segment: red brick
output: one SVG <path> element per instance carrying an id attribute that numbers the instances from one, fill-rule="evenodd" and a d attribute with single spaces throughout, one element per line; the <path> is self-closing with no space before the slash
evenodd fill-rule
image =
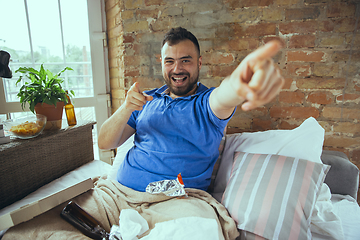
<path id="1" fill-rule="evenodd" d="M 320 92 L 311 92 L 308 96 L 307 101 L 312 103 L 323 104 L 329 104 L 335 101 L 334 100 L 333 94 L 332 94 L 329 92 L 322 92 L 318 91 Z"/>
<path id="2" fill-rule="evenodd" d="M 134 55 L 146 55 L 146 53 L 148 50 L 148 46 L 145 44 L 133 44 Z"/>
<path id="3" fill-rule="evenodd" d="M 138 20 L 139 19 L 145 19 L 152 18 L 156 19 L 158 18 L 159 10 L 157 9 L 151 9 L 153 10 L 145 9 L 137 9 L 135 13 Z"/>
<path id="4" fill-rule="evenodd" d="M 220 65 L 216 65 L 211 67 L 210 66 L 211 76 L 214 77 L 226 77 L 230 75 L 236 68 L 239 65 L 228 65 L 222 66 L 224 65 L 218 66 Z"/>
<path id="5" fill-rule="evenodd" d="M 245 36 L 258 36 L 271 35 L 275 35 L 276 33 L 276 24 L 272 23 L 258 23 L 260 24 L 252 25 L 248 26 L 245 31 Z"/>
<path id="6" fill-rule="evenodd" d="M 359 146 L 360 142 L 360 138 L 355 138 L 343 136 L 326 136 L 325 134 L 324 146 L 328 146 L 340 148 L 343 148 L 355 146 Z"/>
<path id="7" fill-rule="evenodd" d="M 331 57 L 331 60 L 335 62 L 348 62 L 350 53 L 350 51 L 334 51 L 334 52 Z M 351 62 L 360 62 L 360 51 L 356 50 L 358 51 L 354 50 L 356 51 L 352 51 L 351 60 Z"/>
<path id="8" fill-rule="evenodd" d="M 164 84 L 162 80 L 156 78 L 142 77 L 135 77 L 131 78 L 126 78 L 129 80 L 131 79 L 131 81 L 129 81 L 130 86 L 135 82 L 138 82 L 141 89 L 141 91 L 148 89 L 151 89 L 160 87 Z"/>
<path id="9" fill-rule="evenodd" d="M 268 42 L 273 40 L 277 40 L 281 42 L 282 46 L 285 46 L 286 45 L 285 40 L 285 39 L 280 37 L 274 36 L 266 36 L 263 38 L 263 42 L 264 44 Z"/>
<path id="10" fill-rule="evenodd" d="M 290 89 L 291 86 L 293 82 L 293 79 L 291 78 L 285 78 L 285 83 L 282 89 Z"/>
<path id="11" fill-rule="evenodd" d="M 326 118 L 333 119 L 352 119 L 350 120 L 360 119 L 360 112 L 358 108 L 353 109 L 351 108 L 332 107 L 324 107 L 322 112 L 322 116 Z"/>
<path id="12" fill-rule="evenodd" d="M 215 36 L 220 39 L 223 39 L 225 36 L 226 38 L 230 35 L 228 34 L 231 33 L 231 37 L 234 38 L 239 38 L 244 36 L 244 31 L 243 26 L 238 23 L 229 23 L 225 24 L 220 24 L 216 27 Z"/>
<path id="13" fill-rule="evenodd" d="M 315 33 L 316 31 L 317 21 L 308 21 L 304 22 L 297 22 L 283 23 L 279 23 L 279 31 L 283 34 L 292 34 L 290 33 L 304 34 Z"/>
<path id="14" fill-rule="evenodd" d="M 296 82 L 297 87 L 300 89 L 343 89 L 346 80 L 344 79 L 346 78 L 307 78 L 305 79 L 298 79 Z"/>
<path id="15" fill-rule="evenodd" d="M 287 54 L 287 60 L 291 62 L 292 61 L 312 62 L 320 62 L 322 61 L 325 54 L 323 53 L 325 52 L 317 51 L 288 51 Z"/>
<path id="16" fill-rule="evenodd" d="M 164 0 L 145 0 L 145 4 L 146 6 L 159 5 L 165 5 L 166 3 L 166 1 Z"/>
<path id="17" fill-rule="evenodd" d="M 154 59 L 155 57 L 156 62 L 161 63 L 161 54 L 159 53 L 160 54 L 155 54 Z"/>
<path id="18" fill-rule="evenodd" d="M 358 123 L 349 122 L 345 122 L 337 121 L 338 122 L 334 123 L 333 130 L 334 132 L 341 133 L 350 133 L 355 134 L 360 132 L 360 124 Z"/>
<path id="19" fill-rule="evenodd" d="M 130 68 L 126 68 L 125 71 L 125 77 L 129 77 L 129 76 L 133 77 L 141 75 L 140 74 L 140 72 L 138 68 L 133 69 L 135 68 L 128 69 Z"/>
<path id="20" fill-rule="evenodd" d="M 352 151 L 352 160 L 360 169 L 360 149 L 356 149 Z"/>
<path id="21" fill-rule="evenodd" d="M 279 95 L 279 102 L 284 103 L 303 103 L 305 96 L 306 95 L 302 92 L 298 91 L 294 92 L 286 91 L 281 91 Z"/>
<path id="22" fill-rule="evenodd" d="M 289 47 L 292 48 L 314 48 L 315 46 L 315 35 L 295 35 L 291 37 L 289 41 Z"/>
<path id="23" fill-rule="evenodd" d="M 314 76 L 322 76 L 335 77 L 339 75 L 339 64 L 335 63 L 315 63 L 313 68 L 312 72 Z"/>
<path id="24" fill-rule="evenodd" d="M 320 13 L 320 11 L 318 7 L 310 7 L 306 8 L 301 8 L 293 9 L 293 8 L 285 10 L 285 18 L 287 21 L 292 20 L 301 20 L 316 19 L 319 17 Z"/>
<path id="25" fill-rule="evenodd" d="M 349 32 L 354 32 L 355 26 L 355 19 L 351 18 L 345 18 L 341 19 L 338 19 L 334 20 L 335 27 L 334 28 L 334 32 L 344 33 Z"/>
<path id="26" fill-rule="evenodd" d="M 232 117 L 228 124 L 229 127 L 233 127 L 237 128 L 237 132 L 239 132 L 239 130 L 246 130 L 244 131 L 251 129 L 252 120 L 250 118 L 246 117 L 241 117 L 236 116 Z M 229 130 L 228 128 L 227 130 Z"/>
<path id="27" fill-rule="evenodd" d="M 226 52 L 235 51 L 250 50 L 254 50 L 258 48 L 259 46 L 260 40 L 257 38 L 237 38 L 233 39 L 215 39 L 214 43 L 215 47 L 215 50 L 225 50 Z"/>
<path id="28" fill-rule="evenodd" d="M 224 3 L 232 9 L 248 7 L 256 6 L 258 7 L 262 6 L 262 7 L 271 5 L 274 1 L 275 0 L 244 0 L 240 1 L 238 0 L 224 0 Z"/>
<path id="29" fill-rule="evenodd" d="M 304 3 L 307 4 L 314 4 L 323 3 L 327 2 L 327 0 L 304 0 Z"/>
<path id="30" fill-rule="evenodd" d="M 356 5 L 351 3 L 341 2 L 335 2 L 337 3 L 332 3 L 328 4 L 327 13 L 327 17 L 329 18 L 346 17 L 350 17 L 355 16 Z"/>
<path id="31" fill-rule="evenodd" d="M 360 86 L 355 84 L 354 88 L 356 91 L 360 91 Z"/>
<path id="32" fill-rule="evenodd" d="M 135 39 L 134 38 L 131 34 L 124 34 L 123 38 L 124 38 L 123 42 L 126 43 L 133 43 Z"/>
<path id="33" fill-rule="evenodd" d="M 285 129 L 290 130 L 295 128 L 299 126 L 299 124 L 297 124 L 291 123 L 287 121 L 281 120 L 281 122 L 279 126 L 280 129 Z"/>
<path id="34" fill-rule="evenodd" d="M 233 63 L 235 59 L 233 55 L 234 54 L 226 53 L 214 52 L 216 53 L 208 53 L 204 54 L 203 59 L 203 63 L 206 64 L 206 63 L 211 64 L 226 64 Z"/>
<path id="35" fill-rule="evenodd" d="M 287 73 L 288 75 L 297 76 L 305 77 L 306 76 L 310 76 L 311 74 L 311 67 L 309 63 L 298 63 L 288 62 L 286 66 Z"/>
<path id="36" fill-rule="evenodd" d="M 275 106 L 270 108 L 270 116 L 274 118 L 285 118 L 305 119 L 311 117 L 318 118 L 319 116 L 319 112 L 316 108 L 312 107 L 279 107 Z"/>
<path id="37" fill-rule="evenodd" d="M 133 66 L 137 66 L 141 65 L 141 57 L 137 56 L 125 56 L 124 59 L 124 63 L 127 67 L 127 65 Z"/>
<path id="38" fill-rule="evenodd" d="M 253 120 L 252 129 L 256 131 L 260 131 L 271 130 L 272 128 L 272 121 L 270 120 L 263 120 L 255 118 Z"/>
<path id="39" fill-rule="evenodd" d="M 355 100 L 360 98 L 360 94 L 344 94 L 346 95 L 341 95 L 337 97 L 338 102 L 339 101 L 342 101 Z"/>
<path id="40" fill-rule="evenodd" d="M 317 29 L 321 32 L 330 32 L 334 30 L 335 24 L 332 20 L 327 20 L 329 21 L 320 21 L 319 24 L 319 29 Z"/>

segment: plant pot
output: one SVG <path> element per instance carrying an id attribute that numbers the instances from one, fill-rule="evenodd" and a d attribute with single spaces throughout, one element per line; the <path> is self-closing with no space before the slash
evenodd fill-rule
<path id="1" fill-rule="evenodd" d="M 51 105 L 44 103 L 39 103 L 35 105 L 35 111 L 37 114 L 41 114 L 46 116 L 47 118 L 47 122 L 45 127 L 44 130 L 54 130 L 61 129 L 62 121 L 62 117 L 64 105 L 64 102 L 57 102 L 57 105 Z"/>

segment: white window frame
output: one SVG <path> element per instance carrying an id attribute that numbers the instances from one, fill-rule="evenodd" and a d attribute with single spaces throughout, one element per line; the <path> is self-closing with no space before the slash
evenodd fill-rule
<path id="1" fill-rule="evenodd" d="M 95 111 L 97 124 L 97 131 L 98 133 L 102 124 L 111 114 L 110 97 L 110 84 L 109 77 L 108 56 L 108 52 L 106 34 L 106 27 L 105 4 L 104 0 L 87 0 L 88 12 L 90 47 L 92 67 L 92 74 L 94 90 L 94 97 L 79 98 L 75 98 L 77 108 L 86 107 L 95 107 Z M 14 112 L 21 112 L 23 111 L 19 102 L 6 102 L 3 80 L 0 77 L 0 114 L 8 114 Z M 100 159 L 111 164 L 112 151 L 99 150 Z"/>

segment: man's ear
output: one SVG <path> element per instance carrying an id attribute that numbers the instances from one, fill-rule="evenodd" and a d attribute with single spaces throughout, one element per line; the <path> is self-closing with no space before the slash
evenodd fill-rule
<path id="1" fill-rule="evenodd" d="M 202 56 L 200 56 L 199 59 L 199 71 L 201 69 L 202 65 Z"/>

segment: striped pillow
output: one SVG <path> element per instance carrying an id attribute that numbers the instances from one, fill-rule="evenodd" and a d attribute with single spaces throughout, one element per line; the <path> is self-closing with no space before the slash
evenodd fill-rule
<path id="1" fill-rule="evenodd" d="M 257 154 L 253 154 L 241 152 L 235 152 L 233 165 L 230 179 L 223 196 L 222 202 L 228 210 L 233 219 L 235 220 L 239 229 L 254 233 L 267 239 L 311 239 L 310 224 L 312 211 L 320 188 L 330 167 L 326 165 L 301 159 L 276 155 Z"/>

